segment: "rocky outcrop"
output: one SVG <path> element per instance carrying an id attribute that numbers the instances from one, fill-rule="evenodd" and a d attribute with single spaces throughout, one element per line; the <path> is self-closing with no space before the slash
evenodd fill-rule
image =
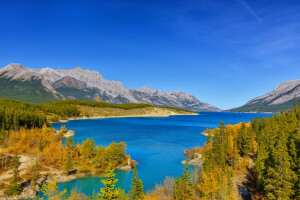
<path id="1" fill-rule="evenodd" d="M 202 154 L 196 153 L 195 152 L 195 157 L 189 161 L 188 160 L 188 165 L 198 166 L 202 166 L 203 162 L 203 158 Z M 180 162 L 184 165 L 185 165 L 187 161 L 186 160 L 184 161 Z"/>
<path id="2" fill-rule="evenodd" d="M 41 69 L 33 69 L 17 64 L 10 64 L 0 70 L 0 78 L 4 77 L 21 82 L 25 81 L 36 80 L 40 81 L 42 87 L 45 91 L 50 92 L 53 97 L 47 99 L 75 99 L 90 100 L 99 99 L 102 101 L 113 103 L 145 103 L 157 106 L 168 106 L 197 111 L 218 111 L 219 109 L 209 104 L 201 102 L 195 97 L 185 92 L 176 91 L 172 92 L 165 92 L 143 87 L 136 90 L 124 87 L 122 83 L 117 81 L 111 81 L 105 80 L 101 74 L 95 71 L 85 70 L 79 67 L 71 70 L 53 69 L 49 68 L 49 67 Z M 33 96 L 28 99 L 35 97 Z"/>

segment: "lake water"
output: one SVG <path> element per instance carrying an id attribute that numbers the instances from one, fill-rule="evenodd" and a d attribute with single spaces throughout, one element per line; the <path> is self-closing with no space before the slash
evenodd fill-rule
<path id="1" fill-rule="evenodd" d="M 127 145 L 127 153 L 131 155 L 132 159 L 138 161 L 139 165 L 137 166 L 138 176 L 142 179 L 145 191 L 153 189 L 156 183 L 161 183 L 167 176 L 176 177 L 181 175 L 183 168 L 181 161 L 185 159 L 183 153 L 185 149 L 189 149 L 196 146 L 203 146 L 207 136 L 200 134 L 203 130 L 217 127 L 222 120 L 226 124 L 235 124 L 243 121 L 247 122 L 257 116 L 263 117 L 268 114 L 246 113 L 205 112 L 199 112 L 200 115 L 190 116 L 154 117 L 140 118 L 120 118 L 100 119 L 78 120 L 72 121 L 62 124 L 53 124 L 54 128 L 59 129 L 62 125 L 66 125 L 66 128 L 75 131 L 74 140 L 80 143 L 88 138 L 94 138 L 96 145 L 108 146 L 113 141 L 117 142 L 124 141 Z M 93 191 L 98 192 L 103 185 L 100 181 L 101 177 L 91 176 L 81 178 L 68 182 L 59 184 L 59 189 L 69 189 L 76 188 L 87 195 L 91 195 Z M 117 186 L 128 192 L 130 186 L 132 175 L 132 171 L 124 171 L 116 170 L 116 176 L 119 180 Z"/>

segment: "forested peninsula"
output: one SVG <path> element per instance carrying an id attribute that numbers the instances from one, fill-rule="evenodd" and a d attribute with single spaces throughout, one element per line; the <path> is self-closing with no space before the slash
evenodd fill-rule
<path id="1" fill-rule="evenodd" d="M 186 150 L 185 153 L 189 160 L 194 160 L 198 155 L 202 155 L 200 159 L 202 163 L 201 172 L 196 178 L 194 182 L 193 199 L 218 199 L 220 196 L 223 199 L 237 199 L 241 198 L 248 199 L 300 199 L 300 110 L 295 97 L 293 109 L 274 114 L 270 117 L 260 118 L 257 117 L 250 122 L 246 123 L 243 122 L 235 125 L 226 125 L 222 121 L 218 128 L 205 131 L 204 134 L 208 135 L 207 141 L 204 147 L 196 147 L 190 150 Z"/>

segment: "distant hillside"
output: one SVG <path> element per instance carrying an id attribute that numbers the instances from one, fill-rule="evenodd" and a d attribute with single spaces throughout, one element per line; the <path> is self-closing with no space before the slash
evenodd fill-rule
<path id="1" fill-rule="evenodd" d="M 27 102 L 38 103 L 53 101 L 64 98 L 63 97 L 63 96 L 59 94 L 54 90 L 50 86 L 44 85 L 43 81 L 40 77 L 36 76 L 33 75 L 25 79 L 26 78 L 14 78 L 9 74 L 6 72 L 0 72 L 0 98 L 5 98 L 19 100 Z"/>
<path id="2" fill-rule="evenodd" d="M 232 109 L 229 111 L 238 112 L 275 112 L 284 110 L 288 110 L 292 108 L 293 104 L 294 94 L 299 101 L 300 97 L 300 79 L 296 80 L 284 82 L 280 84 L 271 92 L 265 95 L 256 98 L 252 100 L 251 100 L 244 105 L 240 107 Z"/>
<path id="3" fill-rule="evenodd" d="M 35 103 L 42 103 L 56 100 L 71 99 L 75 99 L 92 101 L 95 100 L 117 104 L 128 103 L 144 103 L 159 106 L 167 106 L 179 108 L 196 111 L 218 111 L 219 109 L 209 104 L 201 102 L 195 97 L 187 93 L 178 91 L 170 92 L 165 92 L 147 88 L 143 88 L 136 90 L 124 87 L 123 84 L 117 81 L 109 81 L 104 79 L 101 74 L 95 71 L 85 70 L 81 68 L 76 68 L 71 70 L 51 69 L 52 68 L 34 69 L 26 67 L 19 64 L 10 64 L 0 70 L 0 97 Z"/>

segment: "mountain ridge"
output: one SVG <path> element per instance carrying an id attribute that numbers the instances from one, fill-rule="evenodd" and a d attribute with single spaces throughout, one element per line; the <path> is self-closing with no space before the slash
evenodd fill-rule
<path id="1" fill-rule="evenodd" d="M 144 87 L 135 90 L 130 88 L 124 87 L 122 83 L 118 81 L 113 81 L 105 80 L 101 74 L 97 71 L 85 70 L 79 67 L 70 70 L 62 69 L 53 69 L 48 67 L 40 69 L 35 69 L 23 66 L 24 65 L 12 63 L 0 69 L 0 80 L 10 87 L 14 91 L 12 81 L 21 86 L 25 81 L 28 85 L 33 78 L 37 80 L 36 85 L 31 85 L 28 89 L 36 90 L 35 96 L 43 102 L 64 99 L 74 99 L 89 100 L 100 99 L 103 101 L 111 103 L 145 103 L 157 106 L 168 106 L 197 111 L 219 111 L 219 109 L 209 104 L 201 102 L 195 97 L 185 92 L 176 91 L 170 92 L 166 92 Z M 22 94 L 26 89 L 20 88 L 14 92 Z M 49 100 L 45 99 L 42 95 L 43 93 L 47 93 Z M 0 86 L 0 92 L 6 89 Z M 9 99 L 9 95 L 3 96 Z M 33 88 L 36 86 L 37 89 Z M 30 99 L 30 97 L 25 98 Z"/>
<path id="2" fill-rule="evenodd" d="M 297 100 L 299 100 L 300 98 L 300 79 L 297 80 L 285 81 L 277 85 L 274 89 L 274 90 L 264 95 L 262 95 L 251 100 L 247 102 L 247 103 L 240 107 L 232 109 L 229 111 L 240 112 L 276 112 L 284 110 L 287 110 L 292 108 L 294 96 L 296 96 Z"/>

